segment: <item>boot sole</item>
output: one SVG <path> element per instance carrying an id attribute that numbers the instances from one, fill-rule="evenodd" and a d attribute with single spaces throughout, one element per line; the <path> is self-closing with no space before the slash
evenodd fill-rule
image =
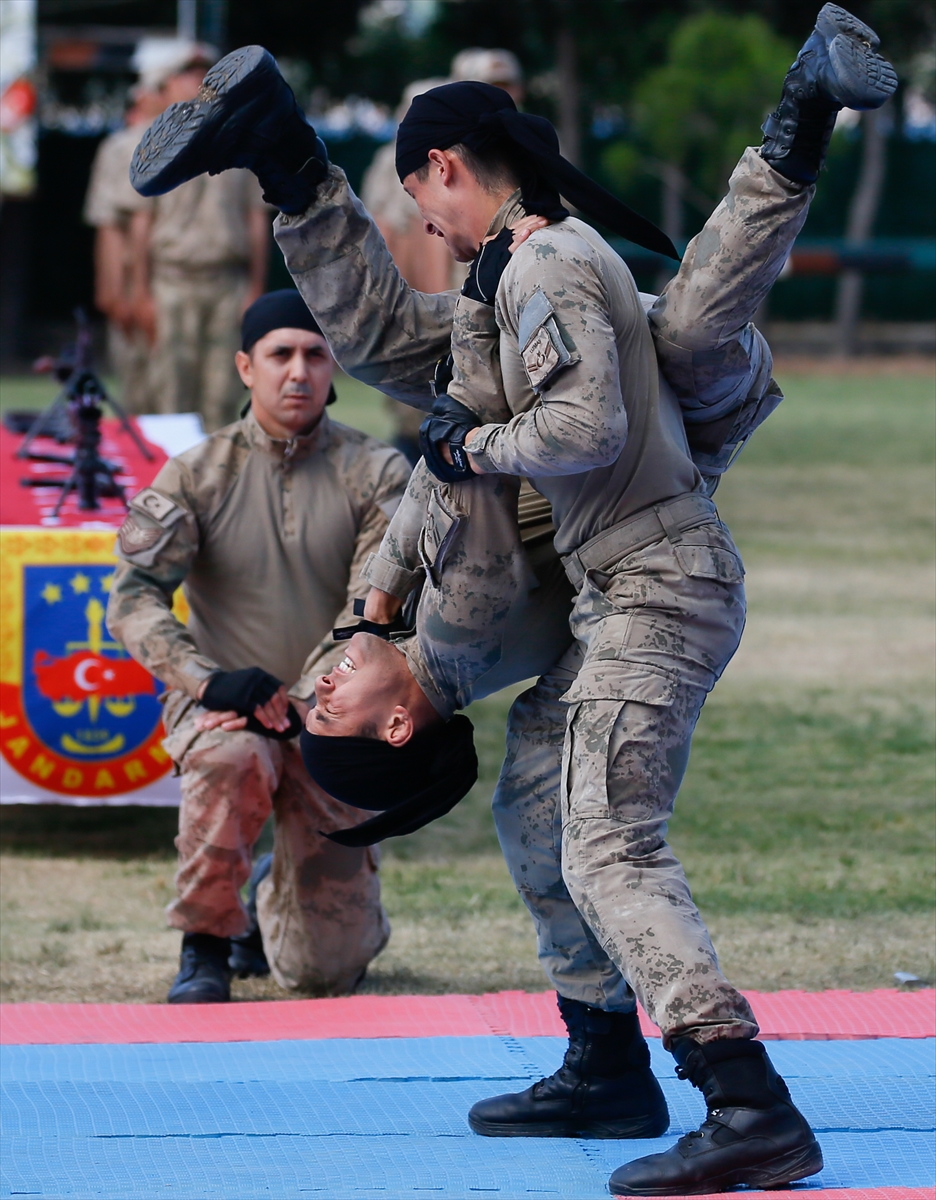
<path id="1" fill-rule="evenodd" d="M 130 170 L 131 183 L 137 192 L 148 197 L 162 195 L 204 171 L 203 158 L 207 146 L 223 138 L 224 122 L 218 119 L 219 106 L 231 101 L 238 107 L 253 98 L 278 71 L 272 56 L 261 46 L 248 46 L 232 52 L 208 71 L 195 101 L 173 105 L 157 118 L 144 135 L 134 153 Z"/>
<path id="2" fill-rule="evenodd" d="M 668 1114 L 664 1119 L 643 1117 L 622 1121 L 596 1122 L 588 1123 L 560 1122 L 500 1123 L 481 1121 L 469 1115 L 468 1122 L 474 1133 L 487 1137 L 522 1137 L 608 1139 L 648 1139 L 664 1136 L 669 1126 Z"/>
<path id="3" fill-rule="evenodd" d="M 835 78 L 826 85 L 833 98 L 846 107 L 857 109 L 872 109 L 880 107 L 895 91 L 898 81 L 893 66 L 875 51 L 880 41 L 872 29 L 841 7 L 827 3 L 820 12 L 816 22 L 816 29 L 826 40 L 830 62 Z"/>
<path id="4" fill-rule="evenodd" d="M 739 1168 L 690 1186 L 682 1185 L 657 1189 L 616 1187 L 609 1181 L 609 1191 L 614 1197 L 639 1196 L 676 1196 L 702 1194 L 724 1191 L 741 1184 L 759 1188 L 786 1187 L 794 1182 L 817 1173 L 824 1167 L 820 1145 L 813 1139 L 809 1145 L 787 1152 L 766 1163 Z"/>

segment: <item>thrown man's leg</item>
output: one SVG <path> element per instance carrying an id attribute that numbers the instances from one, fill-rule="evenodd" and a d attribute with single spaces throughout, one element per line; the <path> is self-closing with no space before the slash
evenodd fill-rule
<path id="1" fill-rule="evenodd" d="M 786 76 L 780 105 L 764 124 L 765 142 L 759 150 L 748 149 L 731 177 L 728 194 L 689 245 L 679 271 L 650 310 L 650 320 L 662 372 L 681 402 L 694 458 L 713 492 L 719 477 L 753 431 L 783 399 L 771 376 L 772 358 L 764 337 L 751 323 L 781 271 L 804 224 L 837 114 L 844 107 L 868 109 L 879 107 L 893 93 L 898 79 L 891 66 L 876 53 L 877 35 L 843 9 L 829 3 L 820 12 L 816 29 Z"/>

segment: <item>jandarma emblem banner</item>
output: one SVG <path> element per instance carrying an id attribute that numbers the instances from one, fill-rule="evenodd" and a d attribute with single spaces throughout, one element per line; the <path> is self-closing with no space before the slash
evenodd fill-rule
<path id="1" fill-rule="evenodd" d="M 53 794 L 103 798 L 136 790 L 154 782 L 169 770 L 172 764 L 161 745 L 163 734 L 159 696 L 164 688 L 107 633 L 104 617 L 115 565 L 113 531 L 39 530 L 0 530 L 2 564 L 0 667 L 0 752 L 15 771 Z"/>

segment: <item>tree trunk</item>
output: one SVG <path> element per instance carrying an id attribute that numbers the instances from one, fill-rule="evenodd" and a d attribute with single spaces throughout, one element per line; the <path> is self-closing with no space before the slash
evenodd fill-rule
<path id="1" fill-rule="evenodd" d="M 886 122 L 886 107 L 866 112 L 863 117 L 864 137 L 862 160 L 859 177 L 849 210 L 845 239 L 850 243 L 860 245 L 870 238 L 877 216 L 887 168 Z M 851 357 L 856 351 L 858 322 L 860 315 L 864 283 L 863 273 L 856 270 L 846 270 L 840 276 L 837 290 L 835 314 L 836 331 L 835 340 L 837 354 Z"/>
<path id="2" fill-rule="evenodd" d="M 581 102 L 577 47 L 571 25 L 568 5 L 563 5 L 562 19 L 556 37 L 556 59 L 558 83 L 558 132 L 562 154 L 575 166 L 581 167 Z"/>

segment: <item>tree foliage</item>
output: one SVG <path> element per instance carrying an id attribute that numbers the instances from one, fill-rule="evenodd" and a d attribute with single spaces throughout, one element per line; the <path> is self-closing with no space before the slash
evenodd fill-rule
<path id="1" fill-rule="evenodd" d="M 776 36 L 763 20 L 753 14 L 738 18 L 710 11 L 684 20 L 675 31 L 670 42 L 667 63 L 646 75 L 635 92 L 637 125 L 655 156 L 675 165 L 694 178 L 707 193 L 714 195 L 722 190 L 726 177 L 746 145 L 760 143 L 760 124 L 779 98 L 782 81 L 795 53 L 793 46 Z"/>

